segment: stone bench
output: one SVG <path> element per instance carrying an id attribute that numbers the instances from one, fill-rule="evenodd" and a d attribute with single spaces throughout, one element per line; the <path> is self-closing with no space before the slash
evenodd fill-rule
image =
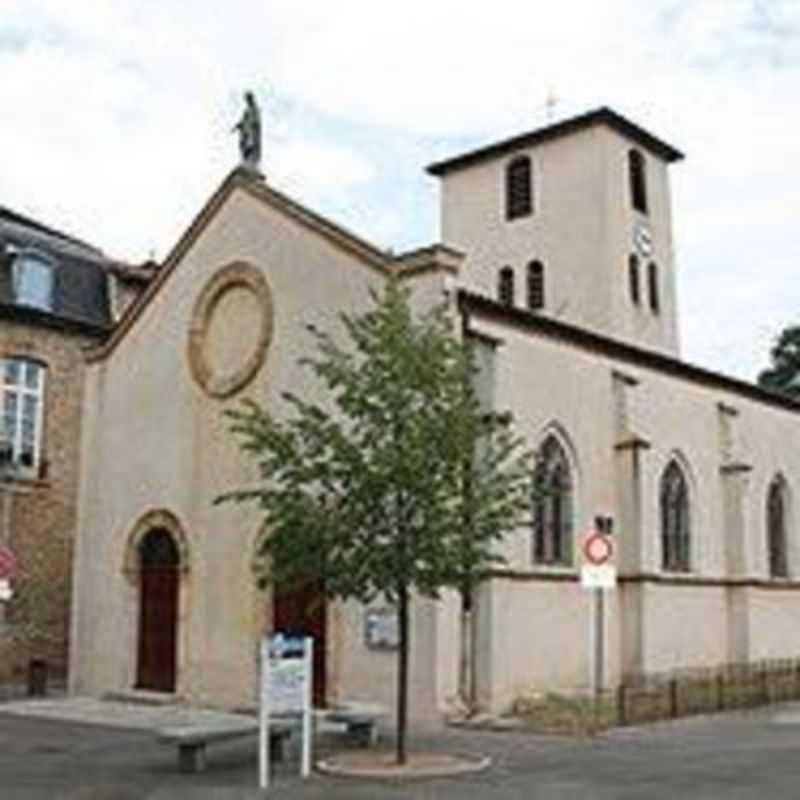
<path id="1" fill-rule="evenodd" d="M 258 734 L 259 727 L 256 721 L 243 720 L 239 723 L 228 723 L 217 725 L 207 724 L 190 724 L 165 728 L 158 731 L 159 742 L 178 746 L 178 768 L 183 772 L 199 772 L 206 768 L 206 747 L 210 744 L 237 739 Z M 275 762 L 283 760 L 285 743 L 295 726 L 291 722 L 284 720 L 270 720 L 269 737 L 270 759 Z"/>
<path id="2" fill-rule="evenodd" d="M 342 723 L 346 725 L 347 731 L 358 743 L 365 747 L 377 744 L 379 736 L 378 722 L 386 715 L 386 710 L 380 706 L 364 703 L 352 702 L 333 707 L 324 711 L 324 716 L 327 721 L 335 723 Z"/>

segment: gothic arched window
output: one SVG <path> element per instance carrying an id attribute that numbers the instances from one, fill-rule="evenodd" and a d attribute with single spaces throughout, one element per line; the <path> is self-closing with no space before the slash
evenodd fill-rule
<path id="1" fill-rule="evenodd" d="M 690 568 L 690 547 L 691 543 L 690 512 L 688 485 L 683 470 L 673 458 L 663 472 L 660 484 L 660 506 L 662 553 L 662 568 L 667 571 L 678 572 L 688 572 Z"/>
<path id="2" fill-rule="evenodd" d="M 538 461 L 534 471 L 533 492 L 533 559 L 536 563 L 569 565 L 572 561 L 573 494 L 573 483 L 569 463 L 563 447 L 557 438 L 551 434 L 540 447 Z"/>
<path id="3" fill-rule="evenodd" d="M 501 269 L 498 274 L 498 298 L 500 303 L 507 306 L 513 306 L 515 298 L 514 281 L 514 273 L 511 267 L 506 266 Z"/>
<path id="4" fill-rule="evenodd" d="M 629 256 L 628 269 L 629 293 L 632 302 L 636 305 L 640 305 L 640 288 L 639 259 L 634 253 Z"/>
<path id="5" fill-rule="evenodd" d="M 655 262 L 648 263 L 648 278 L 649 300 L 650 308 L 654 314 L 658 314 L 660 309 L 659 283 L 658 272 L 658 268 Z"/>
<path id="6" fill-rule="evenodd" d="M 532 214 L 533 209 L 533 192 L 531 159 L 526 156 L 520 156 L 513 159 L 506 168 L 506 219 L 511 220 Z"/>
<path id="7" fill-rule="evenodd" d="M 631 203 L 634 209 L 646 214 L 648 210 L 647 205 L 646 168 L 646 163 L 644 157 L 640 151 L 636 150 L 630 150 L 628 154 L 628 164 L 629 180 Z"/>
<path id="8" fill-rule="evenodd" d="M 540 261 L 533 261 L 529 263 L 527 270 L 527 304 L 529 310 L 539 310 L 544 308 L 545 302 L 544 267 Z"/>
<path id="9" fill-rule="evenodd" d="M 783 480 L 779 475 L 771 483 L 768 489 L 766 515 L 768 561 L 770 577 L 788 577 L 786 521 L 786 488 Z"/>

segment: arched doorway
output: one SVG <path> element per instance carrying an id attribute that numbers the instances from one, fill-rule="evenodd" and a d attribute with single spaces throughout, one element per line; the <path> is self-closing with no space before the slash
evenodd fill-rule
<path id="1" fill-rule="evenodd" d="M 139 626 L 136 688 L 174 693 L 176 681 L 176 660 L 179 572 L 180 556 L 176 543 L 169 531 L 163 528 L 153 528 L 143 537 L 138 546 L 139 568 Z"/>

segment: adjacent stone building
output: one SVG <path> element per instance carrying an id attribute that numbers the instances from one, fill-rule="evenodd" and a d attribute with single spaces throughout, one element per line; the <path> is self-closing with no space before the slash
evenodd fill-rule
<path id="1" fill-rule="evenodd" d="M 442 183 L 442 243 L 399 256 L 383 252 L 278 192 L 250 169 L 230 174 L 174 248 L 155 280 L 108 339 L 90 354 L 86 382 L 79 534 L 75 564 L 71 680 L 75 692 L 158 691 L 196 702 L 235 706 L 253 701 L 257 639 L 267 630 L 302 626 L 317 637 L 318 700 L 367 699 L 393 705 L 395 657 L 374 632 L 390 630 L 391 608 L 321 604 L 310 617 L 303 598 L 258 593 L 251 573 L 260 520 L 248 509 L 212 506 L 212 498 L 255 477 L 226 430 L 222 410 L 242 397 L 254 397 L 280 415 L 283 390 L 325 401 L 298 360 L 311 346 L 306 324 L 335 331 L 337 314 L 366 307 L 369 289 L 393 272 L 405 275 L 420 307 L 448 300 L 480 354 L 479 393 L 487 406 L 513 412 L 519 431 L 542 456 L 531 483 L 548 489 L 532 506 L 531 522 L 504 542 L 507 564 L 483 583 L 467 631 L 456 596 L 416 604 L 412 648 L 412 714 L 419 718 L 439 715 L 460 690 L 479 706 L 500 709 L 530 690 L 583 688 L 589 681 L 590 596 L 579 585 L 579 544 L 598 516 L 613 520 L 620 582 L 608 601 L 606 682 L 674 668 L 800 655 L 800 547 L 794 497 L 800 482 L 800 406 L 740 381 L 680 361 L 668 171 L 682 156 L 676 149 L 613 111 L 604 108 L 431 166 Z M 459 686 L 461 651 L 470 650 L 472 687 Z"/>
<path id="2" fill-rule="evenodd" d="M 114 317 L 109 299 L 112 291 L 120 298 L 116 311 L 119 315 L 147 279 L 148 271 L 113 263 L 96 248 L 0 206 L 0 449 L 0 521 L 0 543 L 14 551 L 19 571 L 12 583 L 16 597 L 0 609 L 4 619 L 0 632 L 0 680 L 12 679 L 23 670 L 29 656 L 46 657 L 56 670 L 64 671 L 66 660 L 71 559 L 77 509 L 85 350 L 100 343 L 113 327 Z"/>

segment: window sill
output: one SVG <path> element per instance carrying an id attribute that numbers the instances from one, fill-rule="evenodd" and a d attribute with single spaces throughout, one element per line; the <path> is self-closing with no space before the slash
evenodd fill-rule
<path id="1" fill-rule="evenodd" d="M 554 566 L 536 565 L 526 569 L 512 568 L 491 570 L 490 577 L 495 578 L 506 578 L 512 580 L 533 580 L 575 582 L 579 580 L 579 572 L 574 566 L 564 565 Z"/>

